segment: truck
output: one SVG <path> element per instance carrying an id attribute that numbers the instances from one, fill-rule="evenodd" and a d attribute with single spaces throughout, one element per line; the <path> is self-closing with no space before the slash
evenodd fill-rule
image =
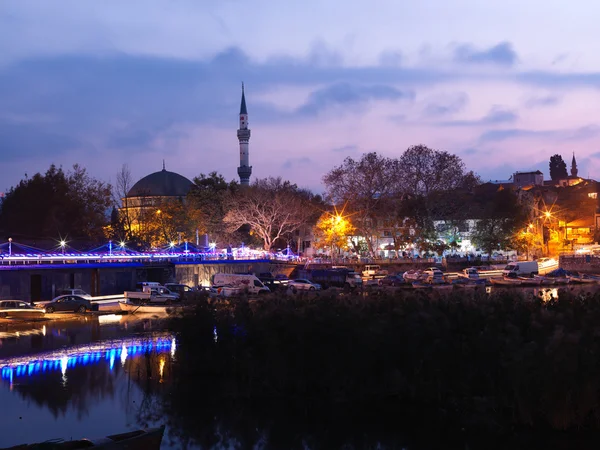
<path id="1" fill-rule="evenodd" d="M 170 303 L 179 300 L 179 296 L 171 292 L 163 286 L 156 284 L 151 285 L 143 285 L 141 291 L 124 291 L 124 297 L 128 300 L 133 300 L 134 302 L 147 303 Z"/>
<path id="2" fill-rule="evenodd" d="M 502 274 L 506 277 L 514 278 L 520 276 L 528 276 L 532 277 L 539 274 L 538 261 L 521 261 L 519 262 L 511 262 L 505 267 Z"/>
<path id="3" fill-rule="evenodd" d="M 250 294 L 265 294 L 270 292 L 270 289 L 263 284 L 254 274 L 241 274 L 217 273 L 213 276 L 213 280 L 212 284 L 214 288 L 220 288 L 224 287 L 238 289 L 240 294 L 244 291 Z"/>
<path id="4" fill-rule="evenodd" d="M 360 275 L 353 270 L 348 268 L 333 268 L 329 269 L 317 269 L 307 270 L 305 274 L 300 276 L 320 284 L 325 289 L 329 287 L 343 287 L 353 289 L 363 286 L 363 281 Z"/>

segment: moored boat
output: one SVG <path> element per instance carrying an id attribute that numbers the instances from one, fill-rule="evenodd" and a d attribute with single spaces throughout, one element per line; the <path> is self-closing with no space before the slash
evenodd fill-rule
<path id="1" fill-rule="evenodd" d="M 536 276 L 533 278 L 535 278 L 539 280 L 541 285 L 550 285 L 557 284 L 556 281 L 556 279 L 544 276 Z"/>
<path id="2" fill-rule="evenodd" d="M 181 306 L 166 305 L 150 304 L 137 304 L 126 302 L 119 302 L 119 306 L 122 311 L 126 311 L 131 314 L 136 313 L 168 314 L 183 307 Z"/>
<path id="3" fill-rule="evenodd" d="M 522 280 L 516 278 L 500 277 L 493 277 L 495 278 L 490 278 L 490 282 L 494 285 L 509 286 L 518 286 L 522 284 Z"/>
<path id="4" fill-rule="evenodd" d="M 161 445 L 162 439 L 164 434 L 165 426 L 161 427 L 134 431 L 112 435 L 97 439 L 86 439 L 65 441 L 63 440 L 54 440 L 41 443 L 31 444 L 24 444 L 8 448 L 7 450 L 32 450 L 37 449 L 60 450 L 75 450 L 91 448 L 105 450 L 159 450 Z"/>
<path id="5" fill-rule="evenodd" d="M 541 285 L 541 279 L 534 277 L 533 278 L 527 277 L 517 277 L 517 279 L 521 281 L 521 285 L 526 286 L 537 286 Z"/>
<path id="6" fill-rule="evenodd" d="M 403 277 L 406 282 L 411 282 L 420 280 L 423 276 L 422 272 L 417 270 L 410 270 L 405 272 L 404 271 Z"/>

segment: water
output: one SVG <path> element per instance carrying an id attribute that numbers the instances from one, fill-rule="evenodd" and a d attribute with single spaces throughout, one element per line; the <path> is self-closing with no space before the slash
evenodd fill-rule
<path id="1" fill-rule="evenodd" d="M 0 362 L 1 370 L 0 404 L 2 408 L 2 419 L 0 423 L 0 448 L 20 444 L 62 438 L 100 437 L 148 426 L 158 426 L 160 421 L 145 421 L 141 417 L 146 415 L 169 373 L 169 369 L 176 357 L 176 342 L 173 334 L 161 330 L 165 326 L 161 321 L 120 318 L 116 316 L 97 320 L 92 319 L 68 322 L 49 322 L 31 325 L 4 326 L 0 334 Z M 161 448 L 182 448 L 165 439 Z"/>

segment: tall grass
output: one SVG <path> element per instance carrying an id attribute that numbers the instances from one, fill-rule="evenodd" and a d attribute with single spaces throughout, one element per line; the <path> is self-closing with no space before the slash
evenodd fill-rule
<path id="1" fill-rule="evenodd" d="M 461 429 L 505 432 L 517 426 L 540 430 L 600 429 L 599 387 L 600 379 L 600 295 L 581 296 L 565 291 L 557 299 L 547 303 L 509 291 L 492 295 L 463 293 L 434 297 L 418 292 L 364 296 L 270 297 L 255 301 L 241 300 L 225 304 L 200 303 L 193 313 L 173 320 L 173 328 L 179 332 L 178 357 L 182 363 L 173 369 L 177 382 L 171 405 L 202 397 L 214 401 L 250 404 L 281 402 L 300 411 L 338 411 L 385 406 L 400 415 L 410 415 L 412 411 L 429 412 L 431 419 L 448 423 Z"/>

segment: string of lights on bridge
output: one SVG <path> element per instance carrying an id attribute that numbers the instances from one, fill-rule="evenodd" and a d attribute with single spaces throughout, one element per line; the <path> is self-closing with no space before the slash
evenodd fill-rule
<path id="1" fill-rule="evenodd" d="M 181 243 L 171 242 L 166 246 L 151 252 L 140 252 L 128 247 L 125 242 L 114 243 L 110 241 L 104 245 L 84 252 L 73 249 L 66 240 L 60 239 L 53 250 L 45 250 L 18 243 L 9 238 L 7 242 L 0 244 L 0 264 L 9 264 L 78 263 L 130 263 L 135 262 L 142 263 L 146 262 L 180 260 L 184 261 L 211 260 L 254 260 L 261 259 L 294 260 L 299 257 L 288 248 L 276 252 L 267 252 L 263 250 L 255 250 L 248 247 L 231 248 L 217 249 L 216 243 L 212 243 L 206 248 L 198 247 L 188 242 Z"/>

